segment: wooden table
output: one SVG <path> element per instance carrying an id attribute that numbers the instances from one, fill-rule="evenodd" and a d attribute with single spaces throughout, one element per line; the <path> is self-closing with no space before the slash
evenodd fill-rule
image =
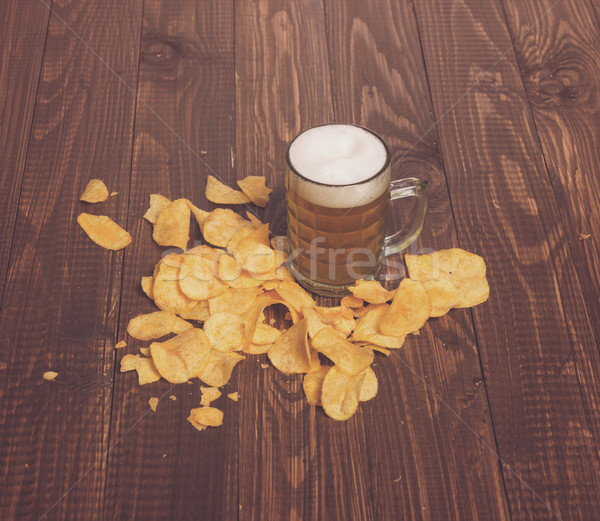
<path id="1" fill-rule="evenodd" d="M 278 0 L 6 0 L 0 4 L 0 484 L 0 519 L 139 520 L 592 520 L 600 517 L 600 302 L 599 177 L 600 149 L 600 7 L 591 0 Z M 261 366 L 266 357 L 251 357 L 237 368 L 226 392 L 239 391 L 239 403 L 221 397 L 224 426 L 197 433 L 185 418 L 199 402 L 200 383 L 172 387 L 164 381 L 139 388 L 134 375 L 118 373 L 119 359 L 145 344 L 126 337 L 128 318 L 155 309 L 138 287 L 165 250 L 152 242 L 150 224 L 142 219 L 150 193 L 189 198 L 207 211 L 216 207 L 204 198 L 205 177 L 212 171 L 228 183 L 250 174 L 265 174 L 274 190 L 270 205 L 256 214 L 270 222 L 275 235 L 285 232 L 284 147 L 299 130 L 331 120 L 362 124 L 382 134 L 393 149 L 394 177 L 418 176 L 430 181 L 430 209 L 415 251 L 459 246 L 485 257 L 492 294 L 485 304 L 432 320 L 400 350 L 376 360 L 380 393 L 347 422 L 335 422 L 305 403 L 300 380 Z M 133 243 L 123 251 L 110 252 L 92 244 L 76 224 L 76 215 L 85 210 L 110 215 L 132 233 Z M 77 200 L 89 178 L 100 177 L 116 195 L 101 205 L 87 206 Z M 156 414 L 148 409 L 149 396 L 162 396 Z M 52 383 L 41 378 L 48 369 L 60 373 Z M 130 346 L 117 351 L 114 343 L 124 338 Z"/>

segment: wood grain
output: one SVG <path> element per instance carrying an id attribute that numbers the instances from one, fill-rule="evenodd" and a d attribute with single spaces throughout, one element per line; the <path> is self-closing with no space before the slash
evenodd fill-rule
<path id="1" fill-rule="evenodd" d="M 600 339 L 600 274 L 597 268 L 600 262 L 600 244 L 596 232 L 600 227 L 600 206 L 597 195 L 600 191 L 600 179 L 597 174 L 600 157 L 600 39 L 596 17 L 591 4 L 585 0 L 569 4 L 541 1 L 527 6 L 517 5 L 513 2 L 506 2 L 505 9 L 512 40 L 519 42 L 514 49 L 521 72 L 558 206 L 564 225 L 567 239 L 596 339 Z"/>
<path id="2" fill-rule="evenodd" d="M 488 305 L 473 309 L 479 346 L 512 519 L 592 519 L 600 506 L 598 444 L 593 433 L 598 431 L 600 419 L 598 353 L 568 247 L 567 239 L 542 155 L 501 7 L 473 1 L 449 2 L 433 0 L 425 4 L 415 4 L 436 116 L 460 245 L 485 257 L 492 291 Z"/>
<path id="3" fill-rule="evenodd" d="M 2 408 L 0 414 L 0 470 L 6 484 L 0 497 L 0 510 L 4 519 L 101 519 L 111 390 L 112 353 L 117 319 L 123 253 L 104 250 L 92 243 L 75 222 L 79 212 L 110 214 L 119 223 L 125 222 L 134 103 L 130 93 L 94 52 L 99 52 L 103 60 L 122 75 L 123 81 L 135 88 L 141 3 L 137 1 L 90 1 L 83 4 L 76 2 L 55 3 L 54 8 L 65 24 L 55 15 L 51 16 L 18 211 L 0 327 L 4 368 L 1 389 Z M 110 188 L 123 195 L 93 207 L 77 200 L 91 177 L 102 177 Z M 44 381 L 42 374 L 50 369 L 60 373 L 54 382 Z"/>
<path id="4" fill-rule="evenodd" d="M 208 211 L 214 207 L 203 198 L 207 174 L 211 173 L 227 182 L 231 182 L 234 139 L 233 11 L 231 3 L 187 0 L 179 2 L 152 0 L 144 4 L 142 40 L 128 224 L 134 240 L 125 258 L 122 301 L 118 336 L 130 344 L 116 354 L 117 366 L 125 353 L 139 353 L 138 348 L 150 344 L 127 337 L 126 330 L 129 319 L 142 313 L 155 311 L 157 307 L 140 291 L 141 276 L 151 275 L 155 264 L 167 250 L 156 245 L 152 239 L 152 226 L 143 218 L 151 193 L 160 193 L 172 199 L 186 197 Z M 224 396 L 236 389 L 235 376 L 216 405 L 224 411 L 224 427 L 197 432 L 186 419 L 190 410 L 200 404 L 200 382 L 175 386 L 163 381 L 139 387 L 134 373 L 115 374 L 113 409 L 110 436 L 111 449 L 106 494 L 106 509 L 110 519 L 200 519 L 237 519 L 237 413 L 239 405 Z M 160 398 L 156 414 L 150 411 L 147 400 L 153 396 Z M 192 226 L 193 239 L 188 246 L 201 237 L 195 222 Z"/>
<path id="5" fill-rule="evenodd" d="M 0 156 L 2 160 L 0 164 L 0 231 L 0 306 L 4 291 L 14 228 L 33 115 L 50 12 L 39 0 L 28 0 L 23 2 L 3 2 L 0 6 Z"/>
<path id="6" fill-rule="evenodd" d="M 503 481 L 496 457 L 496 447 L 470 312 L 456 309 L 443 318 L 430 320 L 419 336 L 410 336 L 402 349 L 378 360 L 375 369 L 380 381 L 379 395 L 373 400 L 363 405 L 374 506 L 378 519 L 416 518 L 427 519 L 509 519 Z M 392 150 L 393 178 L 415 176 L 427 180 L 430 186 L 430 207 L 424 231 L 416 244 L 411 248 L 413 252 L 454 247 L 458 244 L 431 102 L 414 13 L 409 2 L 373 1 L 350 3 L 337 0 L 327 0 L 326 7 L 336 118 L 372 128 L 384 137 Z M 393 268 L 402 264 L 401 256 L 395 255 L 388 259 L 390 267 L 382 276 L 390 279 L 389 287 L 396 287 L 402 270 Z M 401 212 L 392 205 L 391 220 L 394 231 L 401 226 Z"/>

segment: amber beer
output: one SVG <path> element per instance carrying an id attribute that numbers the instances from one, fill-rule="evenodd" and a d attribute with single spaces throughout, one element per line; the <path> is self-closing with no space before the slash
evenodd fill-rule
<path id="1" fill-rule="evenodd" d="M 286 180 L 288 239 L 290 257 L 289 268 L 298 281 L 305 287 L 323 295 L 339 295 L 358 279 L 367 279 L 376 276 L 384 256 L 399 251 L 414 241 L 421 231 L 427 207 L 426 184 L 417 179 L 411 178 L 390 182 L 390 152 L 384 140 L 371 130 L 350 124 L 329 124 L 308 129 L 297 136 L 288 147 Z M 412 216 L 404 228 L 390 237 L 385 237 L 386 212 L 389 200 L 404 197 L 417 197 Z"/>

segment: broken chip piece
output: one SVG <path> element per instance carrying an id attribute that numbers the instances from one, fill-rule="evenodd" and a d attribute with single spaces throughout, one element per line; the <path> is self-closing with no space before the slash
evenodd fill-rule
<path id="1" fill-rule="evenodd" d="M 104 248 L 116 251 L 124 248 L 131 243 L 131 237 L 129 233 L 113 221 L 110 217 L 103 215 L 93 215 L 85 213 L 81 213 L 77 218 L 77 222 L 92 241 Z"/>
<path id="2" fill-rule="evenodd" d="M 103 202 L 107 200 L 109 196 L 108 190 L 105 184 L 102 180 L 98 179 L 91 179 L 88 183 L 82 194 L 80 198 L 81 201 L 89 203 L 94 203 Z"/>

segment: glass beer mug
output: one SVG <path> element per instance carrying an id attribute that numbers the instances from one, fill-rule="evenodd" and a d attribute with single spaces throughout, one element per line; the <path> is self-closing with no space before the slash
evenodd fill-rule
<path id="1" fill-rule="evenodd" d="M 298 135 L 290 144 L 287 151 L 286 187 L 288 244 L 290 257 L 289 267 L 299 284 L 316 293 L 327 296 L 338 296 L 347 292 L 347 288 L 358 279 L 371 279 L 377 276 L 383 257 L 402 250 L 415 241 L 422 229 L 427 207 L 427 183 L 413 177 L 390 182 L 390 151 L 384 140 L 373 131 L 359 126 L 347 124 L 327 124 L 308 129 Z M 411 217 L 400 231 L 386 238 L 385 230 L 388 201 L 407 197 L 416 197 Z"/>

